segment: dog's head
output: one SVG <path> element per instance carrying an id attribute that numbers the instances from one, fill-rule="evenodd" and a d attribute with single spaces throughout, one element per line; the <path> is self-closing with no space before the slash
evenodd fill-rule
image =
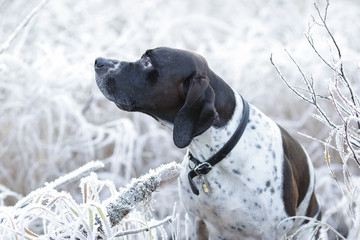
<path id="1" fill-rule="evenodd" d="M 215 108 L 215 94 L 213 89 L 210 85 L 209 75 L 210 70 L 205 59 L 197 54 L 188 51 L 166 48 L 156 48 L 145 52 L 140 59 L 134 62 L 125 62 L 114 60 L 101 58 L 97 58 L 95 62 L 96 81 L 98 86 L 105 97 L 112 101 L 121 109 L 128 111 L 138 111 L 148 114 L 156 119 L 165 121 L 173 125 L 173 136 L 174 142 L 178 147 L 183 148 L 190 144 L 192 138 L 206 131 L 218 118 L 218 114 Z"/>

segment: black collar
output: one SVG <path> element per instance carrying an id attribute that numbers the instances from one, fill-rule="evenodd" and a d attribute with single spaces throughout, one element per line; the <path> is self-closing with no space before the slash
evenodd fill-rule
<path id="1" fill-rule="evenodd" d="M 249 117 L 249 105 L 246 100 L 242 98 L 243 103 L 243 107 L 242 118 L 239 125 L 236 130 L 232 136 L 226 144 L 215 154 L 206 161 L 202 162 L 197 159 L 189 152 L 189 158 L 196 166 L 189 172 L 188 177 L 191 189 L 195 195 L 199 195 L 199 191 L 195 184 L 193 180 L 194 177 L 199 176 L 206 175 L 212 168 L 214 166 L 221 161 L 227 156 L 237 143 L 241 137 L 247 125 Z"/>

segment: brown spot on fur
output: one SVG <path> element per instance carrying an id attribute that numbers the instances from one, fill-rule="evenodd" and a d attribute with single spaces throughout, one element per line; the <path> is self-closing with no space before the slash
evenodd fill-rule
<path id="1" fill-rule="evenodd" d="M 206 225 L 203 220 L 199 220 L 197 223 L 196 229 L 198 240 L 208 240 L 209 238 L 209 233 L 207 228 Z"/>
<path id="2" fill-rule="evenodd" d="M 311 217 L 315 217 L 320 211 L 320 209 L 316 198 L 315 193 L 313 193 L 309 203 L 309 205 L 307 209 L 306 216 Z M 320 220 L 321 217 L 320 214 L 317 216 L 317 220 Z"/>
<path id="3" fill-rule="evenodd" d="M 281 132 L 283 144 L 284 156 L 284 165 L 283 172 L 284 176 L 283 191 L 283 197 L 285 205 L 285 210 L 290 216 L 294 216 L 296 212 L 296 208 L 302 201 L 307 193 L 310 181 L 309 170 L 308 166 L 307 157 L 303 149 L 299 143 L 286 132 L 283 128 L 279 126 Z"/>
<path id="4" fill-rule="evenodd" d="M 284 176 L 283 189 L 283 197 L 284 205 L 286 213 L 290 216 L 295 216 L 296 214 L 296 206 L 298 198 L 298 194 L 296 182 L 295 181 L 293 172 L 288 159 L 285 155 L 284 157 L 283 176 Z"/>

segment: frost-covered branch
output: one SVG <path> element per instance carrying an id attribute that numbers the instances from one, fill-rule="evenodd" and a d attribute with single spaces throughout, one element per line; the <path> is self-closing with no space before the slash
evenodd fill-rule
<path id="1" fill-rule="evenodd" d="M 347 224 L 349 231 L 349 236 L 357 236 L 349 239 L 359 239 L 359 232 L 355 231 L 357 227 L 360 216 L 358 205 L 360 193 L 358 188 L 359 184 L 358 172 L 353 175 L 352 171 L 358 171 L 360 166 L 360 97 L 356 93 L 349 79 L 347 78 L 344 66 L 342 51 L 327 23 L 328 16 L 329 0 L 325 0 L 326 4 L 323 13 L 315 2 L 314 6 L 317 14 L 310 25 L 308 31 L 305 35 L 306 39 L 317 56 L 333 74 L 333 77 L 327 80 L 327 91 L 330 97 L 325 97 L 316 93 L 313 77 L 309 77 L 305 75 L 303 69 L 287 50 L 286 52 L 291 61 L 295 64 L 305 86 L 304 88 L 300 88 L 291 84 L 289 80 L 280 72 L 271 55 L 270 60 L 280 78 L 284 81 L 288 88 L 304 101 L 312 105 L 319 113 L 313 116 L 323 123 L 329 130 L 329 135 L 325 141 L 317 140 L 325 146 L 325 159 L 331 175 L 334 179 L 342 195 L 342 199 L 339 203 L 337 207 L 342 206 L 347 218 L 353 220 Z M 330 39 L 330 43 L 329 60 L 320 52 L 312 36 L 312 31 L 314 26 L 322 28 Z M 335 150 L 340 158 L 342 165 L 342 180 L 340 181 L 332 166 L 330 149 Z M 321 233 L 331 230 L 340 236 L 336 231 L 327 224 L 321 224 Z M 349 163 L 349 159 L 356 163 L 357 168 L 353 168 Z M 322 220 L 324 221 L 328 220 L 328 216 Z M 292 237 L 299 234 L 295 233 Z M 317 139 L 310 137 L 310 139 Z M 335 49 L 335 51 L 330 50 Z"/>
<path id="2" fill-rule="evenodd" d="M 37 196 L 46 189 L 57 189 L 62 186 L 71 182 L 78 180 L 83 177 L 87 175 L 91 172 L 99 169 L 105 166 L 104 165 L 101 161 L 91 161 L 85 165 L 69 173 L 64 176 L 60 177 L 52 182 L 48 183 L 45 184 L 45 187 L 37 189 L 19 201 L 14 207 L 21 208 L 23 207 L 33 200 L 34 197 Z"/>
<path id="3" fill-rule="evenodd" d="M 275 68 L 280 77 L 293 92 L 303 100 L 315 107 L 319 114 L 314 116 L 316 118 L 335 131 L 337 135 L 343 139 L 348 148 L 343 151 L 349 151 L 356 163 L 360 166 L 359 156 L 360 138 L 358 130 L 360 127 L 360 120 L 359 115 L 360 111 L 359 96 L 356 95 L 350 82 L 346 77 L 343 64 L 342 55 L 340 48 L 335 38 L 329 28 L 327 24 L 329 1 L 327 0 L 324 13 L 321 12 L 317 4 L 314 4 L 319 20 L 317 22 L 313 16 L 313 24 L 309 24 L 310 26 L 308 31 L 305 36 L 315 53 L 321 60 L 324 63 L 334 72 L 334 79 L 331 80 L 328 85 L 328 90 L 330 97 L 325 97 L 317 94 L 314 85 L 314 81 L 312 77 L 307 77 L 301 67 L 288 51 L 285 50 L 291 60 L 297 68 L 307 89 L 305 90 L 292 85 L 284 75 L 280 71 L 273 60 L 272 54 L 270 58 L 271 63 Z M 316 25 L 326 29 L 326 32 L 330 38 L 336 50 L 336 56 L 332 56 L 333 60 L 330 64 L 320 53 L 315 44 L 310 31 L 314 25 Z M 331 102 L 334 107 L 337 114 L 337 118 L 334 118 L 333 114 L 324 108 L 319 100 L 327 100 L 327 102 Z M 356 123 L 357 127 L 353 125 L 349 124 L 349 122 Z M 342 154 L 348 158 L 350 154 Z M 343 84 L 339 87 L 339 82 Z"/>
<path id="4" fill-rule="evenodd" d="M 289 89 L 290 89 L 299 97 L 306 102 L 313 104 L 313 102 L 299 91 L 293 86 L 292 86 L 286 78 L 281 72 L 280 70 L 274 62 L 273 59 L 273 54 L 271 54 L 270 59 L 271 64 L 272 64 L 280 77 L 282 79 Z"/>
<path id="5" fill-rule="evenodd" d="M 166 223 L 171 223 L 173 218 L 172 216 L 169 216 L 164 219 L 160 221 L 157 221 L 153 223 L 149 226 L 142 228 L 125 231 L 123 231 L 117 234 L 115 234 L 115 237 L 118 237 L 133 234 L 150 231 L 151 229 L 164 225 Z"/>
<path id="6" fill-rule="evenodd" d="M 31 20 L 38 12 L 40 10 L 44 7 L 49 0 L 43 0 L 42 2 L 37 5 L 17 27 L 15 30 L 1 46 L 0 49 L 0 55 L 6 50 L 20 33 L 28 24 Z"/>
<path id="7" fill-rule="evenodd" d="M 328 9 L 330 4 L 329 0 L 326 0 L 326 4 L 324 12 L 322 15 L 318 5 L 318 4 L 314 3 L 315 8 L 317 12 L 318 16 L 321 21 L 320 27 L 321 26 L 323 26 L 326 30 L 327 33 L 336 49 L 337 53 L 338 61 L 339 65 L 338 69 L 327 62 L 319 53 L 316 48 L 313 41 L 309 39 L 311 39 L 311 34 L 306 34 L 306 36 L 311 46 L 314 50 L 315 52 L 325 64 L 327 64 L 339 77 L 345 85 L 347 90 L 349 91 L 350 96 L 352 103 L 355 107 L 359 107 L 359 100 L 358 96 L 355 95 L 354 92 L 353 88 L 346 76 L 344 70 L 342 55 L 341 49 L 340 48 L 326 21 L 327 21 L 327 19 Z M 358 128 L 360 129 L 360 121 L 356 124 L 358 124 Z M 356 117 L 359 117 L 358 112 L 355 113 Z M 335 62 L 332 64 L 336 64 Z"/>
<path id="8" fill-rule="evenodd" d="M 52 188 L 57 189 L 64 185 L 68 184 L 68 183 L 76 181 L 83 177 L 84 177 L 95 171 L 104 167 L 104 163 L 100 161 L 91 161 L 85 165 L 66 175 L 58 178 L 52 182 L 44 184 L 47 186 Z"/>
<path id="9" fill-rule="evenodd" d="M 287 50 L 285 50 L 288 55 L 292 61 L 296 66 L 302 77 L 302 78 L 308 89 L 309 90 L 303 90 L 311 96 L 307 97 L 302 93 L 286 79 L 280 71 L 278 67 L 276 65 L 273 60 L 273 56 L 271 54 L 270 60 L 271 64 L 275 67 L 275 69 L 281 78 L 287 86 L 290 89 L 298 96 L 303 100 L 308 103 L 314 106 L 320 114 L 322 116 L 318 119 L 321 121 L 325 121 L 331 128 L 337 128 L 337 127 L 323 109 L 318 102 L 318 98 L 324 99 L 328 100 L 329 98 L 317 94 L 314 88 L 313 79 L 309 79 L 303 72 L 300 66 Z"/>
<path id="10" fill-rule="evenodd" d="M 134 179 L 125 189 L 121 189 L 118 196 L 110 201 L 107 205 L 107 210 L 110 221 L 113 226 L 120 222 L 126 215 L 140 203 L 150 198 L 153 192 L 161 185 L 165 183 L 173 180 L 179 176 L 181 166 L 173 162 L 165 165 L 163 165 L 156 169 L 151 171 L 147 174 L 138 179 Z"/>

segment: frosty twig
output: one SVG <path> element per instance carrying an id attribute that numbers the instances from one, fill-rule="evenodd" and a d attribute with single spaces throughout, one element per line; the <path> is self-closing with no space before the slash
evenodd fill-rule
<path id="1" fill-rule="evenodd" d="M 15 206 L 18 208 L 22 208 L 32 201 L 34 197 L 35 197 L 46 189 L 56 189 L 68 183 L 72 182 L 81 178 L 87 175 L 91 172 L 103 167 L 104 165 L 102 162 L 98 161 L 92 161 L 76 170 L 73 171 L 64 176 L 60 177 L 52 182 L 48 183 L 45 184 L 45 187 L 41 188 L 38 189 L 32 192 L 28 195 L 17 202 Z"/>
<path id="2" fill-rule="evenodd" d="M 360 145 L 360 138 L 357 132 L 360 127 L 360 120 L 359 116 L 360 110 L 359 96 L 355 94 L 350 82 L 346 77 L 343 64 L 342 55 L 340 48 L 329 28 L 327 24 L 329 1 L 327 0 L 324 13 L 321 12 L 317 4 L 314 4 L 319 20 L 317 22 L 313 16 L 313 24 L 309 24 L 309 28 L 305 36 L 313 50 L 320 59 L 334 74 L 334 78 L 329 82 L 328 91 L 331 97 L 325 97 L 316 93 L 314 86 L 312 77 L 307 77 L 300 66 L 287 50 L 285 50 L 291 60 L 296 66 L 305 84 L 307 89 L 300 89 L 292 85 L 280 71 L 273 60 L 273 56 L 271 55 L 270 60 L 275 69 L 288 88 L 290 89 L 303 100 L 313 105 L 320 115 L 315 115 L 316 118 L 335 131 L 337 137 L 343 139 L 348 148 L 336 149 L 339 151 L 347 151 L 351 154 L 342 154 L 344 163 L 347 163 L 347 158 L 352 157 L 359 167 L 360 165 L 360 161 L 358 156 Z M 327 61 L 320 53 L 317 48 L 311 35 L 310 30 L 315 25 L 325 28 L 326 32 L 330 38 L 332 43 L 336 50 L 336 56 L 332 56 L 332 62 Z M 330 101 L 334 107 L 338 116 L 338 119 L 332 119 L 330 115 L 320 103 L 319 99 L 324 99 Z M 355 123 L 351 125 L 350 122 Z M 340 120 L 341 124 L 338 123 Z"/>
<path id="3" fill-rule="evenodd" d="M 92 172 L 104 167 L 104 163 L 100 161 L 92 161 L 70 173 L 62 177 L 60 177 L 52 182 L 51 183 L 47 183 L 46 186 L 56 189 L 60 188 L 62 186 L 75 181 L 83 177 L 88 175 Z"/>
<path id="4" fill-rule="evenodd" d="M 360 99 L 354 90 L 350 82 L 345 73 L 342 53 L 339 45 L 327 24 L 329 3 L 329 0 L 325 0 L 326 2 L 324 12 L 320 11 L 319 7 L 315 2 L 314 6 L 318 17 L 312 17 L 313 21 L 309 26 L 308 32 L 304 34 L 308 42 L 317 56 L 326 66 L 332 72 L 333 76 L 327 83 L 327 88 L 329 97 L 322 97 L 316 93 L 313 82 L 313 78 L 305 75 L 303 70 L 289 52 L 286 52 L 291 60 L 296 66 L 306 87 L 302 88 L 292 85 L 280 71 L 274 62 L 272 55 L 270 58 L 271 63 L 274 67 L 280 77 L 291 90 L 304 101 L 314 106 L 319 114 L 313 116 L 322 122 L 329 130 L 329 135 L 325 142 L 319 140 L 325 147 L 325 160 L 330 172 L 342 194 L 342 201 L 338 203 L 337 207 L 342 206 L 346 208 L 346 213 L 353 222 L 349 226 L 349 236 L 357 236 L 348 239 L 353 239 L 358 238 L 359 233 L 353 230 L 357 224 L 359 213 L 356 208 L 359 196 L 358 181 L 355 174 L 352 174 L 352 170 L 360 170 L 349 165 L 349 160 L 353 160 L 359 168 L 360 166 Z M 316 45 L 312 36 L 311 31 L 314 26 L 323 28 L 330 39 L 329 44 L 329 56 L 330 60 L 323 56 Z M 342 162 L 342 183 L 338 178 L 331 165 L 329 148 L 336 151 Z M 335 229 L 321 223 L 322 226 L 318 225 L 324 233 L 329 230 L 344 239 Z M 330 214 L 321 220 L 324 222 L 329 219 Z M 333 105 L 326 105 L 330 102 Z M 327 102 L 323 103 L 324 98 Z M 292 237 L 299 233 L 295 233 Z"/>
<path id="5" fill-rule="evenodd" d="M 121 189 L 119 194 L 115 199 L 110 201 L 107 205 L 107 210 L 110 221 L 113 226 L 120 222 L 130 211 L 136 207 L 136 205 L 151 197 L 152 192 L 153 192 L 161 185 L 174 179 L 178 177 L 180 172 L 180 165 L 173 162 L 162 166 L 137 179 L 133 180 L 125 189 Z"/>
<path id="6" fill-rule="evenodd" d="M 0 55 L 7 49 L 14 40 L 27 25 L 30 21 L 36 14 L 39 10 L 43 8 L 49 0 L 43 0 L 40 4 L 33 9 L 27 16 L 17 27 L 15 30 L 1 46 L 0 49 Z"/>
<path id="7" fill-rule="evenodd" d="M 115 237 L 118 237 L 127 235 L 134 234 L 142 232 L 149 231 L 154 228 L 158 227 L 165 224 L 165 223 L 173 221 L 172 220 L 172 216 L 169 216 L 167 217 L 161 221 L 157 221 L 157 222 L 147 227 L 142 228 L 138 229 L 130 230 L 121 232 L 115 235 Z"/>

